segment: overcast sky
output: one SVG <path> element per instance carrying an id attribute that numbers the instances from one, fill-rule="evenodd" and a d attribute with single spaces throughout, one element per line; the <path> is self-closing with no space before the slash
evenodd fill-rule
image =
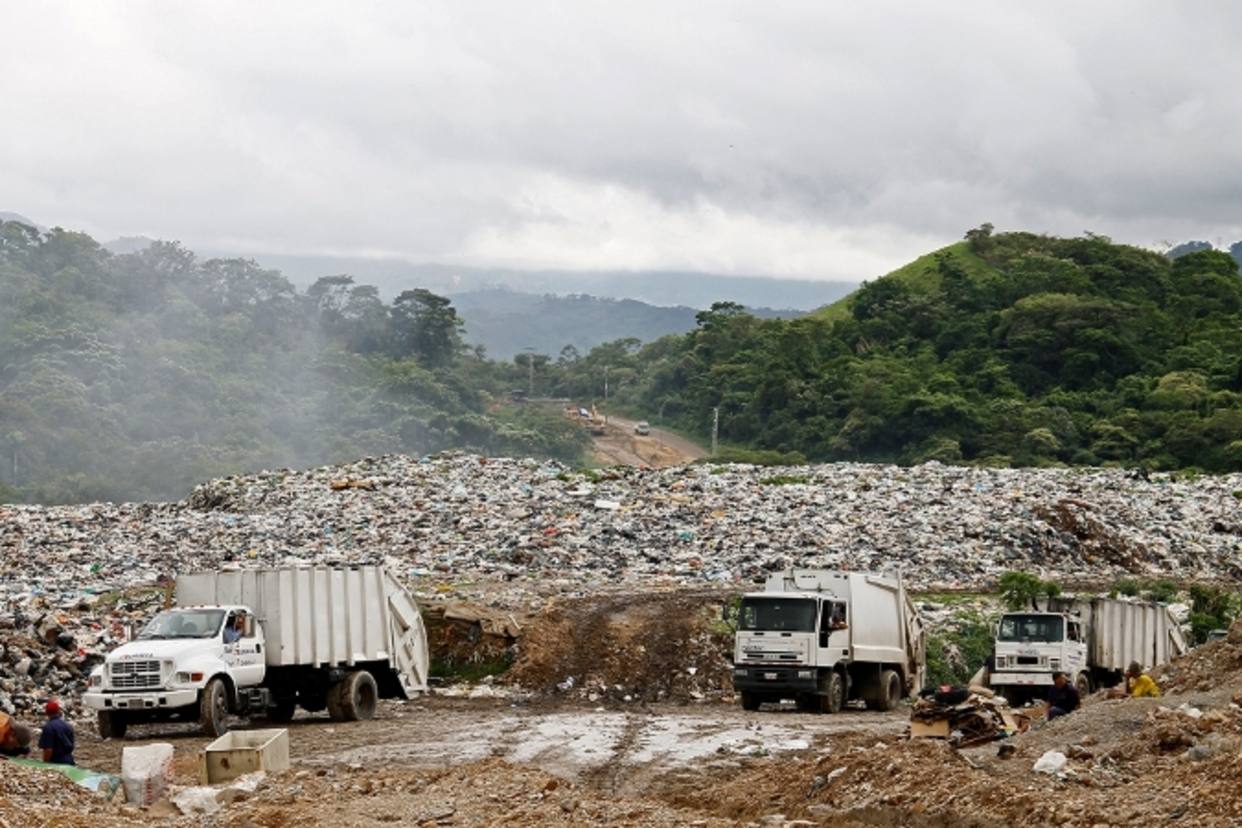
<path id="1" fill-rule="evenodd" d="M 874 277 L 987 221 L 1003 228 L 1074 234 L 1089 230 L 1143 246 L 1195 238 L 1230 242 L 1242 237 L 1242 4 L 1233 2 L 806 2 L 414 2 L 39 2 L 0 0 L 0 208 L 100 236 L 141 234 L 245 252 L 366 254 L 463 264 L 588 269 L 678 269 L 852 280 Z"/>

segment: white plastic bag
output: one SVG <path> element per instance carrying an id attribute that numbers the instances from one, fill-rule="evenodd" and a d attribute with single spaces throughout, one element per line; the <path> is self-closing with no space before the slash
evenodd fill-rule
<path id="1" fill-rule="evenodd" d="M 1033 771 L 1038 772 L 1053 774 L 1060 772 L 1065 766 L 1068 760 L 1066 755 L 1057 751 L 1049 750 L 1042 755 L 1034 764 Z"/>
<path id="2" fill-rule="evenodd" d="M 125 789 L 127 803 L 142 806 L 148 806 L 163 798 L 172 777 L 174 749 L 172 745 L 167 743 L 156 743 L 145 746 L 122 748 L 122 781 Z"/>

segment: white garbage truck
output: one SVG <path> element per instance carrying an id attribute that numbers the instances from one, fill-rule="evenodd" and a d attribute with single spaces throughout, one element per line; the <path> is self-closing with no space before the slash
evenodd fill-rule
<path id="1" fill-rule="evenodd" d="M 863 700 L 871 709 L 888 710 L 921 687 L 925 666 L 925 637 L 922 620 L 906 592 L 900 575 L 805 569 L 793 569 L 769 575 L 763 591 L 742 595 L 735 641 L 733 683 L 745 710 L 757 710 L 762 703 L 793 699 L 801 711 L 837 713 L 849 700 Z"/>
<path id="2" fill-rule="evenodd" d="M 327 711 L 335 721 L 371 719 L 380 698 L 408 698 L 426 689 L 429 659 L 424 625 L 413 596 L 386 571 L 373 565 L 346 568 L 304 567 L 226 571 L 182 575 L 176 579 L 176 605 L 159 612 L 135 637 L 115 650 L 91 674 L 83 703 L 97 712 L 101 736 L 121 738 L 130 724 L 158 721 L 197 721 L 210 737 L 227 733 L 230 716 L 261 716 L 275 722 L 288 722 L 298 706 L 310 712 Z"/>
<path id="3" fill-rule="evenodd" d="M 1007 612 L 1001 616 L 996 629 L 994 653 L 986 673 L 989 685 L 1008 699 L 1011 704 L 1019 705 L 1046 696 L 1054 672 L 1064 672 L 1082 695 L 1119 683 L 1130 662 L 1137 662 L 1147 670 L 1187 651 L 1186 641 L 1178 624 L 1165 604 L 1098 598 L 1055 598 L 1036 603 L 1036 610 Z"/>

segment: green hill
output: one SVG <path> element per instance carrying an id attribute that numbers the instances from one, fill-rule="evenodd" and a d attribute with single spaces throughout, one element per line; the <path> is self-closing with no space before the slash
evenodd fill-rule
<path id="1" fill-rule="evenodd" d="M 963 241 L 926 254 L 880 278 L 892 282 L 899 282 L 913 291 L 930 294 L 940 289 L 939 260 L 947 259 L 953 262 L 969 275 L 980 281 L 996 274 L 996 270 L 979 256 L 972 252 L 967 242 Z M 812 313 L 819 318 L 829 321 L 848 319 L 851 315 L 852 301 L 857 292 L 853 292 Z"/>
<path id="2" fill-rule="evenodd" d="M 721 440 L 736 446 L 827 460 L 972 462 L 999 465 L 1118 464 L 1157 469 L 1242 470 L 1242 285 L 1236 261 L 1223 251 L 1199 251 L 1174 259 L 1094 235 L 1064 239 L 1021 233 L 992 234 L 988 226 L 969 232 L 966 241 L 928 254 L 807 317 L 791 320 L 758 320 L 736 305 L 722 304 L 699 315 L 696 330 L 650 344 L 628 356 L 612 351 L 605 360 L 615 370 L 622 363 L 628 381 L 613 394 L 620 403 L 699 435 L 705 435 L 718 408 Z"/>

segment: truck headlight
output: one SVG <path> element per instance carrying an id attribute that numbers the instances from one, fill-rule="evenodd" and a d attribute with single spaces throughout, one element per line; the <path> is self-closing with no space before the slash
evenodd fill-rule
<path id="1" fill-rule="evenodd" d="M 995 667 L 1002 668 L 1006 666 L 1008 660 L 1006 656 L 996 656 L 995 661 Z"/>
<path id="2" fill-rule="evenodd" d="M 89 676 L 88 682 L 88 686 L 93 688 L 102 686 L 103 678 L 101 673 L 94 673 Z"/>
<path id="3" fill-rule="evenodd" d="M 1061 670 L 1061 660 L 1058 658 L 1049 658 L 1049 666 L 1051 670 L 1056 671 Z"/>
<path id="4" fill-rule="evenodd" d="M 187 684 L 201 682 L 204 674 L 201 672 L 176 672 L 174 681 L 179 684 Z"/>
<path id="5" fill-rule="evenodd" d="M 802 679 L 811 679 L 815 677 L 815 670 L 797 670 L 797 678 Z"/>

